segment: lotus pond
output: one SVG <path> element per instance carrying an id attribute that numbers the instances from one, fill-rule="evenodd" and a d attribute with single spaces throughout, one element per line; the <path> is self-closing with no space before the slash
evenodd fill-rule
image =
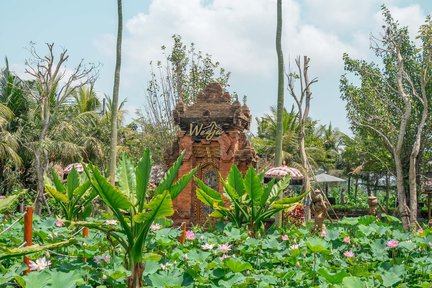
<path id="1" fill-rule="evenodd" d="M 147 253 L 145 257 L 144 286 L 149 287 L 351 287 L 432 287 L 432 229 L 412 233 L 401 232 L 399 219 L 384 215 L 380 221 L 370 216 L 356 218 L 346 218 L 334 224 L 329 223 L 325 232 L 318 235 L 312 234 L 308 226 L 269 230 L 267 235 L 259 239 L 249 237 L 247 232 L 219 222 L 214 228 L 205 231 L 198 227 L 194 227 L 186 233 L 187 239 L 183 245 L 178 242 L 180 230 L 171 227 L 168 221 L 153 224 L 146 246 Z M 124 287 L 129 272 L 123 265 L 125 251 L 119 245 L 112 247 L 113 240 L 105 234 L 91 229 L 88 238 L 83 238 L 75 227 L 61 227 L 55 218 L 34 219 L 34 243 L 46 244 L 73 239 L 69 245 L 35 253 L 29 256 L 33 261 L 33 271 L 27 274 L 22 273 L 26 269 L 21 257 L 6 257 L 7 251 L 1 251 L 1 266 L 0 287 Z M 22 223 L 0 235 L 1 246 L 16 247 L 22 243 Z M 2 216 L 0 230 L 11 222 Z M 103 225 L 115 226 L 117 222 L 104 220 Z"/>

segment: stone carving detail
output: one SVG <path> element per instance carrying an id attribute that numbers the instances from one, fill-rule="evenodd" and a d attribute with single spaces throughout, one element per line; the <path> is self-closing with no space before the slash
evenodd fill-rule
<path id="1" fill-rule="evenodd" d="M 220 156 L 222 160 L 227 161 L 232 160 L 234 153 L 234 144 L 231 138 L 227 133 L 223 133 L 219 138 L 218 143 L 219 141 L 220 147 Z"/>
<path id="2" fill-rule="evenodd" d="M 368 208 L 369 215 L 376 216 L 377 216 L 377 212 L 379 203 L 377 197 L 375 196 L 370 196 L 369 195 L 367 203 L 368 201 L 369 210 Z"/>
<path id="3" fill-rule="evenodd" d="M 319 190 L 315 190 L 312 195 L 312 209 L 314 213 L 314 220 L 315 222 L 314 227 L 314 231 L 317 232 L 325 230 L 326 227 L 324 223 L 325 217 L 326 219 L 328 205 L 324 200 L 323 193 Z"/>

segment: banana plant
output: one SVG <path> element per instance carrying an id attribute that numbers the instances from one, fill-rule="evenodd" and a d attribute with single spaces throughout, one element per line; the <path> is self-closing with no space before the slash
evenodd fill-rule
<path id="1" fill-rule="evenodd" d="M 91 180 L 92 186 L 112 212 L 119 224 L 111 228 L 106 226 L 93 223 L 79 222 L 74 224 L 96 228 L 107 233 L 107 237 L 115 239 L 126 250 L 125 266 L 132 272 L 128 279 L 128 287 L 143 287 L 142 278 L 144 267 L 145 243 L 152 223 L 156 219 L 170 216 L 174 213 L 172 199 L 176 198 L 191 180 L 197 169 L 192 170 L 176 181 L 178 172 L 183 160 L 183 154 L 177 159 L 171 168 L 167 171 L 158 187 L 155 188 L 153 196 L 149 197 L 149 186 L 152 164 L 150 152 L 147 148 L 135 168 L 125 154 L 120 161 L 117 172 L 119 183 L 119 188 L 115 187 L 103 176 L 97 167 L 90 164 L 84 169 Z"/>
<path id="2" fill-rule="evenodd" d="M 45 190 L 59 205 L 63 213 L 62 218 L 68 222 L 70 221 L 84 219 L 90 215 L 92 209 L 92 205 L 91 201 L 98 195 L 96 191 L 91 188 L 91 183 L 85 174 L 81 175 L 74 168 L 70 171 L 64 184 L 62 182 L 55 171 L 52 171 L 52 181 L 46 177 L 45 180 Z"/>
<path id="3" fill-rule="evenodd" d="M 298 205 L 307 193 L 307 192 L 296 197 L 286 198 L 279 199 L 279 195 L 288 187 L 290 179 L 288 176 L 276 182 L 274 178 L 268 184 L 263 184 L 264 173 L 257 174 L 253 167 L 248 168 L 244 178 L 236 165 L 232 165 L 226 180 L 221 178 L 225 197 L 229 202 L 227 206 L 224 199 L 220 193 L 203 183 L 199 178 L 195 177 L 195 181 L 198 187 L 196 191 L 197 198 L 206 205 L 215 210 L 209 215 L 218 218 L 225 218 L 239 227 L 246 225 L 253 237 L 261 235 L 265 232 L 264 223 L 275 214 L 283 210 L 292 210 Z"/>

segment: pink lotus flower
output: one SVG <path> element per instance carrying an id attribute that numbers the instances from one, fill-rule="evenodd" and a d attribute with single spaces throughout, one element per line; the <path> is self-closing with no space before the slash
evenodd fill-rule
<path id="1" fill-rule="evenodd" d="M 343 254 L 345 257 L 350 258 L 354 257 L 356 255 L 351 251 L 345 251 Z"/>
<path id="2" fill-rule="evenodd" d="M 350 240 L 351 241 L 350 237 L 345 237 L 343 240 L 344 243 L 349 244 L 350 244 Z"/>
<path id="3" fill-rule="evenodd" d="M 320 236 L 324 238 L 326 235 L 326 231 L 327 230 L 323 229 L 320 234 Z"/>
<path id="4" fill-rule="evenodd" d="M 40 271 L 50 266 L 51 264 L 51 262 L 46 260 L 46 258 L 44 257 L 37 259 L 36 262 L 35 262 L 31 260 L 29 262 L 29 266 L 30 270 L 35 271 L 33 270 Z"/>
<path id="5" fill-rule="evenodd" d="M 424 232 L 422 228 L 423 227 L 419 227 L 417 231 L 417 233 L 422 234 Z"/>
<path id="6" fill-rule="evenodd" d="M 214 246 L 213 244 L 209 244 L 207 243 L 205 244 L 200 247 L 204 250 L 212 250 Z"/>
<path id="7" fill-rule="evenodd" d="M 161 229 L 161 225 L 157 224 L 152 224 L 150 227 L 151 230 L 155 231 L 156 230 L 160 230 Z"/>
<path id="8" fill-rule="evenodd" d="M 162 270 L 166 270 L 168 268 L 168 264 L 160 264 Z"/>
<path id="9" fill-rule="evenodd" d="M 230 250 L 231 252 L 231 246 L 233 245 L 223 244 L 222 245 L 218 245 L 218 246 L 217 250 L 222 253 L 225 254 L 229 252 Z"/>
<path id="10" fill-rule="evenodd" d="M 288 241 L 289 239 L 288 235 L 282 235 L 281 238 L 283 241 Z"/>
<path id="11" fill-rule="evenodd" d="M 196 238 L 194 232 L 191 230 L 187 230 L 186 233 L 186 239 L 189 240 L 195 240 Z"/>
<path id="12" fill-rule="evenodd" d="M 391 239 L 393 240 L 390 240 L 386 243 L 387 247 L 391 248 L 392 249 L 398 247 L 399 243 L 397 240 Z"/>
<path id="13" fill-rule="evenodd" d="M 62 227 L 64 226 L 64 222 L 63 221 L 60 217 L 56 216 L 56 220 L 55 225 L 57 227 Z"/>

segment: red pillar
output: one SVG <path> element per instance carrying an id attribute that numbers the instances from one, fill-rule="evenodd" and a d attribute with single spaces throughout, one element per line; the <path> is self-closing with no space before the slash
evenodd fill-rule
<path id="1" fill-rule="evenodd" d="M 32 244 L 32 223 L 33 207 L 26 207 L 26 213 L 24 216 L 24 236 L 25 246 L 31 246 Z M 25 264 L 26 264 L 28 268 L 25 272 L 30 272 L 30 266 L 29 268 L 30 263 L 30 259 L 25 256 L 23 260 Z"/>

